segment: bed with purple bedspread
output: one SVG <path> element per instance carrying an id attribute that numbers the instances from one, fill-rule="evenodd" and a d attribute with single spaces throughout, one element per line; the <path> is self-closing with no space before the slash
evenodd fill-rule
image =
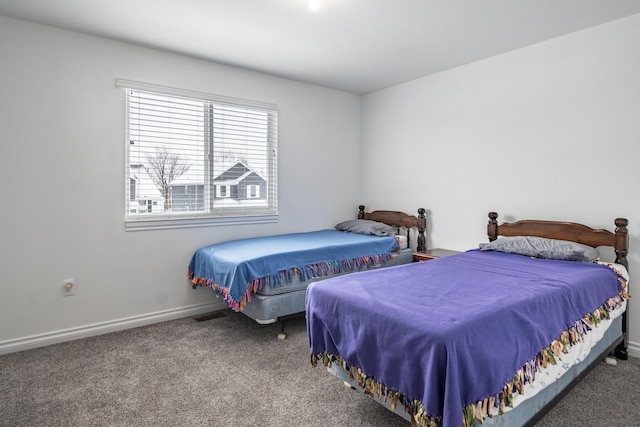
<path id="1" fill-rule="evenodd" d="M 373 393 L 389 393 L 391 399 L 399 399 L 411 410 L 413 419 L 420 424 L 460 427 L 481 402 L 493 406 L 504 405 L 510 390 L 518 388 L 518 381 L 531 381 L 541 358 L 551 358 L 595 324 L 624 300 L 623 280 L 613 268 L 597 263 L 537 259 L 506 253 L 473 250 L 463 253 L 430 261 L 389 268 L 373 272 L 362 272 L 315 283 L 308 287 L 306 298 L 307 325 L 312 362 L 336 363 L 366 378 Z"/>

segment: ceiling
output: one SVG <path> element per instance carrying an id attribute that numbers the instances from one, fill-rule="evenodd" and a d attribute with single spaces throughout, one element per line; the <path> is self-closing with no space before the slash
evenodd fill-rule
<path id="1" fill-rule="evenodd" d="M 312 11 L 307 0 L 0 0 L 0 15 L 26 20 L 168 51 L 356 94 L 363 94 L 553 38 L 640 12 L 640 0 L 316 0 L 321 4 L 318 10 Z"/>

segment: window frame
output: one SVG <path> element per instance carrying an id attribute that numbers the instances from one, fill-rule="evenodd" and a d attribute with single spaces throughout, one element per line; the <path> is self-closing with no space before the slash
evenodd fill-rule
<path id="1" fill-rule="evenodd" d="M 219 199 L 230 198 L 231 193 L 230 189 L 230 185 L 226 184 L 215 184 L 215 197 Z"/>
<path id="2" fill-rule="evenodd" d="M 252 199 L 261 197 L 260 196 L 260 185 L 251 184 L 247 186 L 247 199 Z"/>
<path id="3" fill-rule="evenodd" d="M 278 112 L 277 105 L 263 102 L 232 98 L 200 92 L 169 87 L 123 79 L 116 79 L 115 86 L 122 89 L 125 107 L 124 118 L 125 171 L 125 198 L 125 230 L 127 231 L 198 227 L 209 226 L 272 223 L 277 222 L 279 218 L 278 207 L 278 164 L 277 159 L 278 151 L 278 132 L 277 128 Z M 191 211 L 176 213 L 164 213 L 149 215 L 138 215 L 130 213 L 129 205 L 130 191 L 130 165 L 128 135 L 127 89 L 152 92 L 170 96 L 178 96 L 216 103 L 268 110 L 275 115 L 276 126 L 269 143 L 269 148 L 273 154 L 270 166 L 272 196 L 267 189 L 267 208 L 255 209 L 248 207 L 238 210 L 217 209 L 209 212 Z M 217 185 L 212 181 L 208 184 L 214 187 L 212 194 L 217 195 Z"/>

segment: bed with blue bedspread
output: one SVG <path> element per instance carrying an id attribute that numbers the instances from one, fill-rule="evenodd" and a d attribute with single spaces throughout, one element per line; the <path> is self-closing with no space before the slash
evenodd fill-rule
<path id="1" fill-rule="evenodd" d="M 231 309 L 242 312 L 260 323 L 271 323 L 284 316 L 304 312 L 304 297 L 307 286 L 314 281 L 359 271 L 404 264 L 412 261 L 411 238 L 417 239 L 417 250 L 424 250 L 426 221 L 423 209 L 419 209 L 417 217 L 396 211 L 376 211 L 367 213 L 361 205 L 357 220 L 343 222 L 333 229 L 250 238 L 218 243 L 198 249 L 194 254 L 189 265 L 189 277 L 194 288 L 204 286 L 213 289 Z"/>
<path id="2" fill-rule="evenodd" d="M 334 374 L 411 421 L 412 425 L 453 427 L 481 425 L 521 426 L 534 424 L 545 413 L 539 409 L 549 406 L 592 366 L 615 348 L 620 359 L 627 358 L 624 339 L 627 290 L 627 220 L 617 219 L 616 233 L 588 228 L 578 224 L 543 221 L 524 221 L 512 224 L 489 223 L 491 243 L 469 251 L 429 261 L 331 279 L 308 286 L 306 300 L 307 324 L 312 364 L 322 363 Z M 593 246 L 614 246 L 616 253 L 615 263 L 599 262 L 599 253 Z M 566 239 L 572 237 L 579 242 L 575 245 Z"/>

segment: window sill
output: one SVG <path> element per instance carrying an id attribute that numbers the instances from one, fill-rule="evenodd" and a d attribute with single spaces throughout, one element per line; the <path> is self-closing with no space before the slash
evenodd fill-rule
<path id="1" fill-rule="evenodd" d="M 183 218 L 125 219 L 125 231 L 137 231 L 169 229 L 220 226 L 273 223 L 278 222 L 279 216 L 275 214 L 267 215 L 227 216 L 211 217 L 189 218 Z"/>

